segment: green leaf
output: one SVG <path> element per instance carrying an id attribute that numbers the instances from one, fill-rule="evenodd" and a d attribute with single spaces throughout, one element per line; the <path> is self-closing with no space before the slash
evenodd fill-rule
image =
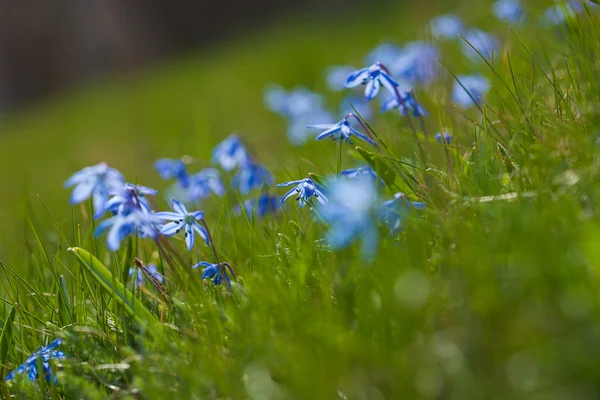
<path id="1" fill-rule="evenodd" d="M 356 150 L 390 189 L 395 193 L 402 192 L 408 195 L 416 193 L 406 178 L 398 173 L 380 156 L 370 151 L 365 149 L 360 146 L 356 146 Z M 414 180 L 412 176 L 408 171 L 404 171 L 405 174 Z"/>
<path id="2" fill-rule="evenodd" d="M 58 297 L 60 314 L 59 314 L 62 325 L 68 325 L 73 322 L 71 306 L 69 300 L 67 286 L 66 282 L 63 275 L 60 275 L 59 278 L 58 292 Z"/>
<path id="3" fill-rule="evenodd" d="M 74 254 L 80 262 L 94 278 L 106 291 L 112 295 L 114 300 L 121 305 L 126 313 L 135 320 L 151 334 L 155 338 L 161 337 L 164 333 L 164 330 L 158 319 L 147 310 L 144 306 L 130 291 L 125 288 L 121 282 L 117 281 L 108 269 L 96 258 L 84 249 L 75 247 L 67 249 Z"/>
<path id="4" fill-rule="evenodd" d="M 314 182 L 320 184 L 318 185 L 325 186 L 326 184 L 326 178 L 323 177 L 323 176 L 313 173 L 309 173 L 308 175 Z"/>
<path id="5" fill-rule="evenodd" d="M 0 359 L 1 365 L 6 365 L 8 350 L 11 346 L 12 338 L 12 333 L 13 323 L 16 311 L 14 306 L 9 312 L 4 322 L 4 326 L 0 338 Z M 0 376 L 4 376 L 4 368 L 0 366 Z"/>

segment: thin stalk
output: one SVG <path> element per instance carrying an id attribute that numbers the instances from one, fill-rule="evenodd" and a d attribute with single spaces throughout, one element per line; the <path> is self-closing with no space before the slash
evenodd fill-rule
<path id="1" fill-rule="evenodd" d="M 342 161 L 343 139 L 340 139 L 339 150 L 338 150 L 337 169 L 337 176 L 339 177 L 341 175 Z"/>

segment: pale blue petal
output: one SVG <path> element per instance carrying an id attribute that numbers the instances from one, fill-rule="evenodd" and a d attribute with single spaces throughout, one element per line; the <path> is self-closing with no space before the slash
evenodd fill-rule
<path id="1" fill-rule="evenodd" d="M 185 228 L 185 234 L 186 232 L 185 239 L 186 245 L 188 249 L 188 250 L 192 250 L 194 244 L 195 238 L 194 232 L 191 225 L 187 224 Z"/>
<path id="2" fill-rule="evenodd" d="M 91 196 L 95 186 L 95 180 L 88 180 L 90 181 L 85 181 L 78 184 L 74 189 L 71 195 L 70 200 L 71 204 L 77 204 L 83 202 Z"/>
<path id="3" fill-rule="evenodd" d="M 181 215 L 186 215 L 189 213 L 188 212 L 186 208 L 182 203 L 175 199 L 174 200 L 173 198 L 172 205 L 173 210 Z"/>
<path id="4" fill-rule="evenodd" d="M 181 215 L 177 213 L 173 212 L 158 212 L 153 215 L 159 219 L 163 220 L 167 220 L 176 221 L 185 217 L 185 215 Z"/>
<path id="5" fill-rule="evenodd" d="M 185 224 L 185 222 L 181 221 L 183 222 L 171 222 L 164 225 L 161 229 L 159 233 L 162 235 L 167 236 L 171 236 L 179 232 L 181 229 Z"/>
<path id="6" fill-rule="evenodd" d="M 371 100 L 378 94 L 380 86 L 380 83 L 378 79 L 373 79 L 368 82 L 366 87 L 365 90 L 365 95 L 366 99 L 370 101 Z"/>

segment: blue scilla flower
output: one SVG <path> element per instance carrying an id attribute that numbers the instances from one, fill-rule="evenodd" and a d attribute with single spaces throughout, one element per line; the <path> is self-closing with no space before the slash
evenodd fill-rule
<path id="1" fill-rule="evenodd" d="M 299 87 L 294 89 L 289 92 L 277 85 L 272 85 L 266 88 L 264 97 L 266 107 L 270 110 L 285 117 L 293 119 L 313 112 L 314 110 L 322 108 L 323 104 L 323 100 L 322 96 L 303 87 Z"/>
<path id="2" fill-rule="evenodd" d="M 499 48 L 499 43 L 497 39 L 490 34 L 478 29 L 473 29 L 465 34 L 463 43 L 461 45 L 463 53 L 466 57 L 474 61 L 480 60 L 482 56 L 491 60 L 493 52 Z M 479 52 L 481 56 L 478 53 Z"/>
<path id="3" fill-rule="evenodd" d="M 231 183 L 232 187 L 236 188 L 241 194 L 246 195 L 254 189 L 260 189 L 266 186 L 271 186 L 273 182 L 272 176 L 264 166 L 253 161 L 241 167 L 237 173 L 233 177 Z"/>
<path id="4" fill-rule="evenodd" d="M 343 140 L 347 142 L 352 142 L 351 137 L 355 136 L 373 145 L 375 145 L 374 141 L 351 126 L 347 116 L 339 122 L 335 124 L 320 124 L 307 126 L 308 128 L 322 130 L 322 131 L 316 138 L 316 140 L 321 140 L 326 138 L 330 138 L 334 140 Z"/>
<path id="5" fill-rule="evenodd" d="M 136 274 L 136 278 L 134 283 L 134 287 L 139 287 L 143 284 L 144 276 L 143 272 L 140 268 L 136 267 L 129 269 L 129 276 Z M 156 265 L 153 264 L 149 264 L 146 269 L 149 274 L 158 282 L 162 283 L 164 278 L 158 271 Z M 137 269 L 137 274 L 135 273 Z"/>
<path id="6" fill-rule="evenodd" d="M 357 113 L 365 120 L 371 120 L 373 113 L 371 105 L 364 97 L 354 96 L 349 96 L 344 99 L 341 104 L 340 109 L 340 114 L 343 116 L 347 115 L 351 113 Z"/>
<path id="7" fill-rule="evenodd" d="M 396 45 L 392 43 L 382 43 L 376 47 L 366 56 L 365 61 L 369 66 L 378 62 L 386 65 L 393 63 L 402 53 L 402 49 Z"/>
<path id="8" fill-rule="evenodd" d="M 511 24 L 515 24 L 521 21 L 524 15 L 524 11 L 520 2 L 520 0 L 497 0 L 493 5 L 493 11 L 496 17 L 501 20 L 505 21 Z"/>
<path id="9" fill-rule="evenodd" d="M 148 213 L 151 209 L 146 196 L 153 196 L 159 193 L 157 190 L 143 186 L 126 183 L 125 184 L 108 192 L 112 197 L 105 203 L 103 208 L 99 209 L 94 217 L 98 219 L 108 211 L 114 214 L 128 214 L 131 209 L 142 209 Z"/>
<path id="10" fill-rule="evenodd" d="M 246 164 L 249 159 L 249 155 L 240 138 L 236 135 L 230 135 L 213 149 L 212 156 L 213 162 L 219 164 L 225 171 L 229 171 L 233 169 L 237 166 Z"/>
<path id="11" fill-rule="evenodd" d="M 341 66 L 334 66 L 328 67 L 325 71 L 326 81 L 328 88 L 332 91 L 341 91 L 344 87 L 347 78 L 356 68 L 352 66 L 343 65 Z"/>
<path id="12" fill-rule="evenodd" d="M 264 192 L 259 195 L 257 199 L 248 199 L 244 201 L 243 206 L 245 211 L 248 216 L 255 216 L 261 218 L 271 214 L 276 214 L 280 209 L 280 203 L 279 199 L 275 196 L 267 192 Z M 241 214 L 241 209 L 239 206 L 236 211 Z"/>
<path id="13" fill-rule="evenodd" d="M 350 179 L 365 179 L 374 181 L 378 178 L 375 172 L 370 166 L 357 167 L 359 168 L 347 169 L 340 172 L 343 178 Z"/>
<path id="14" fill-rule="evenodd" d="M 221 285 L 223 281 L 223 274 L 228 285 L 228 286 L 232 286 L 224 264 L 220 267 L 218 264 L 214 264 L 206 262 L 201 262 L 191 267 L 194 268 L 203 267 L 203 273 L 201 279 L 212 279 L 213 285 Z"/>
<path id="15" fill-rule="evenodd" d="M 378 94 L 381 86 L 384 86 L 390 93 L 395 94 L 396 89 L 399 85 L 389 74 L 381 64 L 378 62 L 369 67 L 363 68 L 353 72 L 348 76 L 345 87 L 352 88 L 362 84 L 366 85 L 365 90 L 365 98 L 370 101 Z"/>
<path id="16" fill-rule="evenodd" d="M 162 221 L 144 207 L 139 208 L 133 207 L 121 207 L 117 214 L 101 222 L 97 227 L 95 231 L 95 236 L 99 236 L 108 230 L 106 241 L 109 250 L 114 251 L 119 250 L 122 240 L 131 235 L 136 235 L 142 238 L 149 237 L 156 239 L 158 232 L 158 227 Z"/>
<path id="17" fill-rule="evenodd" d="M 65 187 L 74 187 L 73 191 L 70 197 L 71 204 L 79 204 L 92 196 L 93 204 L 95 212 L 103 208 L 109 197 L 109 192 L 114 189 L 120 187 L 124 184 L 124 180 L 123 176 L 118 170 L 109 167 L 104 162 L 96 165 L 84 168 L 71 176 L 65 183 Z"/>
<path id="18" fill-rule="evenodd" d="M 430 43 L 423 41 L 414 41 L 405 45 L 400 56 L 393 62 L 386 65 L 394 76 L 411 84 L 428 84 L 434 82 L 438 74 L 438 69 L 439 49 Z"/>
<path id="19" fill-rule="evenodd" d="M 196 202 L 201 199 L 209 197 L 213 193 L 219 196 L 223 196 L 226 190 L 224 185 L 220 178 L 219 171 L 213 168 L 207 168 L 189 177 L 188 196 L 189 202 Z"/>
<path id="20" fill-rule="evenodd" d="M 438 133 L 435 135 L 435 139 L 441 144 L 450 144 L 451 142 L 452 137 L 450 133 L 445 132 L 443 133 Z"/>
<path id="21" fill-rule="evenodd" d="M 181 160 L 177 159 L 159 159 L 154 164 L 155 168 L 161 177 L 161 178 L 166 180 L 170 179 L 175 178 L 182 187 L 187 187 L 189 183 L 189 176 L 187 172 L 185 164 Z"/>
<path id="22" fill-rule="evenodd" d="M 399 93 L 403 102 L 401 103 L 396 95 L 385 101 L 381 108 L 381 112 L 384 113 L 392 109 L 398 109 L 401 115 L 406 115 L 407 111 L 411 112 L 416 117 L 427 116 L 428 114 L 426 110 L 417 102 L 413 92 L 411 91 L 401 91 Z"/>
<path id="23" fill-rule="evenodd" d="M 542 19 L 542 24 L 553 26 L 562 24 L 576 17 L 577 14 L 581 13 L 584 9 L 582 2 L 575 0 L 560 1 L 556 0 L 554 5 L 548 8 L 544 13 Z M 588 7 L 598 7 L 599 5 L 590 0 L 585 3 Z"/>
<path id="24" fill-rule="evenodd" d="M 457 77 L 458 82 L 455 82 L 452 94 L 452 101 L 458 105 L 465 107 L 470 107 L 476 104 L 480 104 L 483 100 L 483 98 L 489 90 L 489 81 L 483 75 L 462 75 Z"/>
<path id="25" fill-rule="evenodd" d="M 290 143 L 297 146 L 302 144 L 312 137 L 316 136 L 311 131 L 306 129 L 307 125 L 316 121 L 330 121 L 334 118 L 331 113 L 323 109 L 318 109 L 305 115 L 293 118 L 288 121 L 287 135 Z"/>
<path id="26" fill-rule="evenodd" d="M 374 255 L 378 240 L 378 234 L 374 216 L 376 203 L 378 197 L 375 185 L 372 180 L 337 180 L 328 185 L 329 203 L 325 205 L 319 205 L 320 214 L 329 225 L 329 231 L 326 239 L 333 249 L 338 249 L 346 247 L 354 240 L 361 240 L 361 253 L 368 258 Z"/>
<path id="27" fill-rule="evenodd" d="M 277 185 L 277 187 L 284 187 L 295 186 L 285 194 L 281 199 L 282 203 L 294 195 L 301 208 L 306 204 L 313 206 L 313 198 L 315 199 L 320 203 L 326 205 L 328 202 L 327 198 L 325 194 L 326 190 L 322 186 L 315 182 L 310 178 L 306 178 L 301 180 L 291 181 L 283 183 Z"/>
<path id="28" fill-rule="evenodd" d="M 424 203 L 411 201 L 407 196 L 402 193 L 396 193 L 393 199 L 385 202 L 380 205 L 378 214 L 379 218 L 387 224 L 391 233 L 401 232 L 403 220 L 405 219 L 407 213 L 412 209 L 423 209 L 427 206 Z"/>
<path id="29" fill-rule="evenodd" d="M 41 362 L 43 377 L 50 383 L 57 384 L 56 377 L 50 366 L 50 360 L 55 359 L 64 359 L 65 355 L 62 351 L 56 350 L 62 343 L 62 339 L 57 339 L 46 346 L 35 352 L 21 365 L 5 377 L 6 381 L 12 380 L 18 375 L 26 375 L 29 380 L 35 381 L 39 378 L 38 363 Z"/>
<path id="30" fill-rule="evenodd" d="M 449 39 L 456 38 L 463 30 L 463 24 L 461 19 L 455 15 L 451 14 L 445 14 L 432 19 L 430 22 L 430 27 L 432 35 L 434 38 Z"/>
<path id="31" fill-rule="evenodd" d="M 209 236 L 206 230 L 198 221 L 203 220 L 205 214 L 201 211 L 189 212 L 185 206 L 180 202 L 174 199 L 173 198 L 172 205 L 174 212 L 159 212 L 155 214 L 155 217 L 162 220 L 173 221 L 166 224 L 161 228 L 159 233 L 166 236 L 172 236 L 184 229 L 185 240 L 188 251 L 193 248 L 195 240 L 195 232 L 209 245 Z"/>

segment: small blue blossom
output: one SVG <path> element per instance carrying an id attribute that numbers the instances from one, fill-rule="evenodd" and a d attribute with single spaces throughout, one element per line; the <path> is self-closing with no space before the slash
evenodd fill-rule
<path id="1" fill-rule="evenodd" d="M 56 350 L 62 343 L 62 339 L 57 339 L 46 346 L 35 352 L 21 365 L 5 377 L 5 382 L 13 379 L 18 375 L 26 374 L 28 379 L 35 382 L 39 377 L 38 368 L 38 360 L 41 361 L 43 377 L 48 381 L 56 385 L 57 383 L 56 377 L 50 366 L 50 360 L 55 359 L 64 359 L 65 355 L 62 351 Z"/>
<path id="2" fill-rule="evenodd" d="M 474 105 L 473 98 L 477 104 L 480 104 L 483 100 L 483 98 L 489 90 L 489 84 L 488 79 L 480 75 L 462 75 L 457 77 L 458 82 L 455 82 L 452 94 L 452 101 L 457 104 L 463 107 L 470 107 Z"/>
<path id="3" fill-rule="evenodd" d="M 511 24 L 516 24 L 523 20 L 524 12 L 519 0 L 497 0 L 493 5 L 493 11 L 496 17 L 501 20 L 505 21 Z"/>
<path id="4" fill-rule="evenodd" d="M 372 180 L 335 180 L 329 186 L 329 205 L 319 205 L 320 214 L 329 225 L 329 231 L 326 239 L 333 249 L 338 249 L 346 247 L 353 241 L 357 239 L 361 240 L 361 252 L 364 257 L 368 258 L 374 255 L 378 240 L 378 233 L 374 218 L 375 207 L 377 199 L 377 190 Z"/>
<path id="5" fill-rule="evenodd" d="M 366 179 L 374 181 L 378 178 L 374 170 L 369 166 L 363 166 L 365 167 L 360 167 L 352 169 L 349 169 L 341 171 L 342 177 L 349 179 Z"/>
<path id="6" fill-rule="evenodd" d="M 276 214 L 280 209 L 280 204 L 279 199 L 275 196 L 267 192 L 264 192 L 259 195 L 258 199 L 248 199 L 244 201 L 243 206 L 245 211 L 248 216 L 252 216 L 254 215 L 259 218 L 265 217 L 270 214 Z M 241 214 L 241 209 L 239 206 L 236 211 Z"/>
<path id="7" fill-rule="evenodd" d="M 543 15 L 542 22 L 546 25 L 555 26 L 566 22 L 576 17 L 577 14 L 581 13 L 584 9 L 583 4 L 577 0 L 568 0 L 566 1 L 556 1 L 556 4 L 547 9 Z M 591 1 L 587 1 L 586 4 L 589 7 L 598 7 L 599 5 Z"/>
<path id="8" fill-rule="evenodd" d="M 344 99 L 341 104 L 340 110 L 340 114 L 343 116 L 347 115 L 351 113 L 357 113 L 365 120 L 370 120 L 373 113 L 371 105 L 364 97 L 351 96 Z"/>
<path id="9" fill-rule="evenodd" d="M 435 135 L 435 139 L 441 144 L 450 144 L 451 142 L 452 137 L 450 133 L 445 132 L 443 133 L 438 133 Z"/>
<path id="10" fill-rule="evenodd" d="M 224 265 L 220 268 L 218 264 L 214 264 L 206 262 L 201 262 L 191 267 L 193 268 L 204 267 L 203 272 L 201 279 L 212 279 L 213 285 L 222 285 L 223 279 L 221 268 L 224 271 L 225 279 L 227 282 L 228 286 L 231 286 L 231 282 Z"/>
<path id="11" fill-rule="evenodd" d="M 410 201 L 407 196 L 402 193 L 396 193 L 393 199 L 385 202 L 380 205 L 379 216 L 380 219 L 388 224 L 390 233 L 396 233 L 401 231 L 403 221 L 407 213 L 412 209 L 423 209 L 427 206 L 423 203 Z"/>
<path id="12" fill-rule="evenodd" d="M 151 209 L 146 196 L 153 196 L 159 193 L 154 189 L 139 185 L 134 185 L 126 182 L 125 184 L 108 192 L 112 197 L 104 205 L 104 207 L 98 210 L 94 218 L 98 219 L 108 211 L 114 214 L 126 214 L 133 209 L 142 209 L 148 213 Z"/>
<path id="13" fill-rule="evenodd" d="M 473 61 L 479 61 L 482 56 L 489 60 L 492 56 L 493 52 L 499 48 L 499 43 L 497 39 L 490 34 L 478 29 L 473 29 L 466 33 L 461 47 L 464 55 Z M 477 53 L 481 53 L 481 56 Z"/>
<path id="14" fill-rule="evenodd" d="M 438 68 L 439 50 L 430 43 L 423 41 L 415 41 L 405 45 L 400 56 L 392 63 L 386 64 L 392 74 L 402 80 L 406 81 L 411 84 L 429 84 L 436 80 L 438 73 Z"/>
<path id="15" fill-rule="evenodd" d="M 201 211 L 189 212 L 185 206 L 180 202 L 174 199 L 173 198 L 172 205 L 174 212 L 159 212 L 155 214 L 155 217 L 162 220 L 173 221 L 166 224 L 161 228 L 159 234 L 167 236 L 172 236 L 184 229 L 185 240 L 188 250 L 192 250 L 195 240 L 195 232 L 209 245 L 209 236 L 206 230 L 198 221 L 203 220 L 205 214 Z"/>
<path id="16" fill-rule="evenodd" d="M 213 149 L 212 156 L 213 162 L 218 164 L 226 171 L 230 171 L 240 165 L 244 165 L 248 162 L 249 158 L 248 152 L 240 139 L 237 135 L 230 135 Z"/>
<path id="17" fill-rule="evenodd" d="M 366 85 L 365 90 L 365 98 L 370 101 L 378 94 L 381 86 L 383 85 L 391 94 L 395 94 L 396 89 L 399 85 L 389 74 L 379 62 L 378 62 L 368 67 L 352 72 L 348 77 L 345 86 L 347 88 L 352 88 L 362 84 Z"/>
<path id="18" fill-rule="evenodd" d="M 224 185 L 220 178 L 219 171 L 213 168 L 207 168 L 189 177 L 188 198 L 190 202 L 196 202 L 201 199 L 209 197 L 213 193 L 219 196 L 223 196 L 226 190 Z"/>
<path id="19" fill-rule="evenodd" d="M 406 112 L 405 108 L 412 112 L 415 117 L 427 116 L 428 114 L 426 110 L 416 101 L 413 91 L 401 91 L 400 94 L 403 104 L 400 103 L 397 96 L 394 96 L 387 100 L 381 107 L 381 112 L 384 113 L 392 109 L 398 109 L 401 115 L 405 116 Z"/>
<path id="20" fill-rule="evenodd" d="M 455 15 L 451 14 L 445 14 L 432 19 L 430 22 L 430 26 L 431 32 L 433 37 L 437 38 L 446 39 L 452 39 L 457 37 L 463 30 L 463 24 L 461 19 Z"/>
<path id="21" fill-rule="evenodd" d="M 143 284 L 144 274 L 140 268 L 136 267 L 129 269 L 129 276 L 133 276 L 137 270 L 136 278 L 135 280 L 134 287 L 139 287 Z M 161 283 L 163 282 L 163 277 L 158 271 L 156 265 L 152 264 L 149 264 L 146 269 L 149 274 L 157 281 Z"/>
<path id="22" fill-rule="evenodd" d="M 357 68 L 350 66 L 331 66 L 325 70 L 326 77 L 326 81 L 328 86 L 331 91 L 340 91 L 344 88 L 347 77 Z"/>
<path id="23" fill-rule="evenodd" d="M 317 200 L 320 203 L 326 205 L 328 201 L 325 194 L 325 190 L 322 186 L 315 182 L 310 178 L 306 178 L 301 180 L 291 181 L 283 183 L 277 185 L 277 187 L 281 187 L 296 186 L 288 191 L 281 199 L 282 203 L 294 195 L 301 208 L 306 204 L 313 206 L 313 198 Z"/>
<path id="24" fill-rule="evenodd" d="M 187 187 L 189 183 L 189 176 L 187 172 L 185 164 L 181 160 L 177 159 L 159 159 L 154 164 L 155 168 L 161 177 L 161 178 L 166 180 L 170 179 L 175 178 L 182 187 Z"/>
<path id="25" fill-rule="evenodd" d="M 375 146 L 375 142 L 367 136 L 361 133 L 352 127 L 347 117 L 335 124 L 327 124 L 309 125 L 308 128 L 313 129 L 324 130 L 316 138 L 316 140 L 321 140 L 325 138 L 330 138 L 334 140 L 343 140 L 347 142 L 352 142 L 351 137 L 355 136 Z"/>
<path id="26" fill-rule="evenodd" d="M 331 121 L 334 117 L 328 112 L 322 109 L 318 109 L 311 113 L 289 120 L 288 124 L 287 135 L 290 142 L 294 145 L 300 145 L 304 143 L 312 136 L 310 131 L 306 129 L 307 125 L 315 121 Z"/>
<path id="27" fill-rule="evenodd" d="M 265 91 L 265 104 L 268 109 L 276 113 L 288 118 L 294 119 L 313 112 L 317 109 L 321 109 L 323 105 L 323 101 L 322 96 L 307 89 L 302 87 L 296 88 L 289 92 L 277 85 L 270 85 Z"/>
<path id="28" fill-rule="evenodd" d="M 65 187 L 74 187 L 73 191 L 70 197 L 70 204 L 77 204 L 82 202 L 91 197 L 92 197 L 94 210 L 97 212 L 103 208 L 109 197 L 109 192 L 114 189 L 120 187 L 124 184 L 124 178 L 120 172 L 104 163 L 101 163 L 96 165 L 84 168 L 71 176 L 64 184 Z"/>
<path id="29" fill-rule="evenodd" d="M 365 60 L 368 65 L 371 65 L 379 62 L 385 65 L 392 64 L 395 60 L 401 56 L 402 51 L 403 50 L 396 45 L 391 43 L 382 43 L 372 50 L 367 56 Z"/>
<path id="30" fill-rule="evenodd" d="M 254 189 L 260 189 L 266 186 L 271 186 L 273 183 L 272 176 L 265 167 L 258 163 L 254 162 L 250 162 L 242 167 L 240 169 L 233 177 L 231 182 L 231 186 L 239 190 L 241 194 L 246 195 Z"/>
<path id="31" fill-rule="evenodd" d="M 156 216 L 145 208 L 128 208 L 123 208 L 115 215 L 101 222 L 97 227 L 95 231 L 95 236 L 99 236 L 108 230 L 106 242 L 109 250 L 114 251 L 118 250 L 123 239 L 130 235 L 136 235 L 142 238 L 149 237 L 156 239 L 158 232 L 157 226 L 161 223 L 161 220 L 156 218 Z"/>

